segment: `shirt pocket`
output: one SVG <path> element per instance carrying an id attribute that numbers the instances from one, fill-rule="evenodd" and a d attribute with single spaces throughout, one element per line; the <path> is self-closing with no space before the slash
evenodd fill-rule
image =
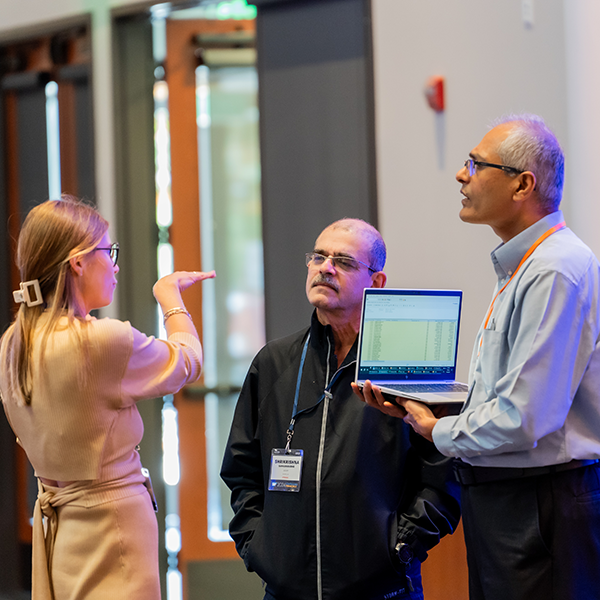
<path id="1" fill-rule="evenodd" d="M 495 389 L 498 382 L 506 373 L 509 353 L 507 335 L 505 331 L 498 330 L 484 329 L 482 336 L 482 342 L 480 354 L 480 367 L 481 377 L 487 394 L 495 396 Z"/>

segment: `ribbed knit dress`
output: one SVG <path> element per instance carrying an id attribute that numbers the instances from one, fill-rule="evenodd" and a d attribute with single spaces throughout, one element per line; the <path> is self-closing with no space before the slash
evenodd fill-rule
<path id="1" fill-rule="evenodd" d="M 184 333 L 172 334 L 167 342 L 146 336 L 127 323 L 112 319 L 87 319 L 87 357 L 78 344 L 71 328 L 83 326 L 78 320 L 68 328 L 66 316 L 44 346 L 44 362 L 40 363 L 41 329 L 46 319 L 42 316 L 34 340 L 32 401 L 28 406 L 11 396 L 7 388 L 5 347 L 0 348 L 0 387 L 5 411 L 12 428 L 42 483 L 34 516 L 32 600 L 160 600 L 158 568 L 158 528 L 136 447 L 142 439 L 143 424 L 135 402 L 176 392 L 185 384 L 197 380 L 201 371 L 201 346 L 194 336 Z"/>

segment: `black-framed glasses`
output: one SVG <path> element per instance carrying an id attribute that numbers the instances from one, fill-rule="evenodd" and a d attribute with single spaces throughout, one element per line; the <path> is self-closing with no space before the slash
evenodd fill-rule
<path id="1" fill-rule="evenodd" d="M 509 173 L 522 174 L 524 171 L 513 167 L 486 162 L 473 159 L 470 158 L 465 161 L 464 166 L 467 169 L 469 176 L 473 176 L 475 174 L 477 166 L 488 167 L 499 169 Z"/>
<path id="2" fill-rule="evenodd" d="M 327 256 L 314 252 L 306 253 L 306 265 L 308 266 L 312 265 L 318 267 L 324 264 L 327 260 L 331 261 L 333 267 L 345 271 L 351 271 L 358 270 L 362 264 L 364 266 L 374 273 L 378 271 L 377 270 L 365 263 L 355 258 L 344 256 Z"/>
<path id="3" fill-rule="evenodd" d="M 110 252 L 108 253 L 115 267 L 117 264 L 119 252 L 119 243 L 114 242 L 110 247 L 97 247 L 92 250 L 95 251 L 102 250 Z"/>

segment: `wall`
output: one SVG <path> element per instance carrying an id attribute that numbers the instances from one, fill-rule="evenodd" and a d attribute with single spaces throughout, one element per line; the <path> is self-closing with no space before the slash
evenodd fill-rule
<path id="1" fill-rule="evenodd" d="M 459 355 L 459 378 L 466 379 L 473 340 L 491 297 L 495 278 L 488 253 L 500 242 L 489 227 L 463 224 L 458 217 L 461 197 L 454 175 L 484 134 L 490 120 L 505 113 L 530 112 L 541 114 L 557 135 L 568 154 L 565 42 L 562 0 L 545 0 L 534 4 L 534 25 L 528 28 L 522 23 L 522 0 L 461 0 L 412 2 L 393 0 L 373 0 L 377 158 L 378 167 L 379 223 L 389 250 L 388 286 L 464 289 L 464 304 Z M 426 104 L 423 89 L 428 77 L 437 73 L 446 77 L 446 111 L 439 117 Z M 572 203 L 567 195 L 563 208 L 569 217 Z"/>
<path id="2" fill-rule="evenodd" d="M 377 224 L 376 172 L 374 145 L 370 4 L 367 0 L 320 0 L 316 1 L 256 0 L 258 4 L 257 31 L 262 189 L 262 208 L 265 275 L 265 311 L 267 340 L 282 337 L 302 328 L 309 322 L 312 309 L 303 292 L 306 279 L 306 266 L 302 259 L 305 252 L 311 249 L 320 231 L 335 220 L 349 215 Z"/>
<path id="3" fill-rule="evenodd" d="M 596 33 L 600 19 L 600 4 L 595 0 L 528 0 L 534 11 L 533 27 L 525 27 L 522 17 L 523 0 L 418 0 L 373 0 L 379 223 L 389 248 L 388 274 L 390 286 L 460 288 L 466 292 L 461 340 L 459 378 L 466 379 L 472 341 L 490 299 L 494 280 L 488 254 L 499 242 L 488 227 L 463 224 L 457 217 L 460 206 L 459 184 L 453 178 L 472 148 L 478 143 L 491 119 L 506 112 L 527 111 L 543 114 L 560 139 L 567 154 L 567 188 L 563 207 L 570 225 L 596 252 L 600 254 L 596 225 L 600 220 L 600 203 L 595 201 L 600 175 L 596 137 L 600 124 L 595 108 L 600 105 L 600 75 L 596 67 L 600 44 Z M 111 220 L 115 212 L 110 12 L 113 8 L 149 4 L 130 0 L 0 0 L 0 40 L 14 35 L 12 29 L 36 27 L 83 13 L 92 13 L 93 30 L 96 169 L 100 209 Z M 446 76 L 447 110 L 440 118 L 427 107 L 423 94 L 424 82 L 433 73 Z"/>
<path id="4" fill-rule="evenodd" d="M 598 59 L 600 55 L 600 39 L 598 35 L 598 26 L 600 22 L 600 4 L 595 0 L 565 0 L 564 12 L 566 47 L 568 119 L 568 135 L 569 151 L 566 164 L 567 177 L 570 193 L 570 221 L 573 228 L 599 257 L 600 255 L 600 236 L 598 236 L 598 226 L 600 222 L 600 203 L 597 198 L 600 187 L 600 150 L 598 146 L 598 135 L 600 131 L 600 72 L 598 68 Z"/>
<path id="5" fill-rule="evenodd" d="M 595 109 L 600 99 L 600 76 L 592 63 L 600 51 L 600 40 L 593 34 L 600 19 L 600 7 L 595 0 L 532 0 L 534 23 L 529 29 L 522 21 L 522 0 L 419 0 L 373 0 L 379 207 L 379 221 L 389 247 L 389 285 L 460 288 L 466 292 L 460 351 L 460 377 L 466 377 L 470 345 L 491 295 L 493 276 L 488 255 L 498 241 L 489 228 L 462 224 L 458 218 L 460 195 L 454 175 L 471 149 L 478 143 L 491 119 L 508 111 L 532 111 L 543 115 L 556 132 L 567 153 L 567 188 L 563 207 L 570 225 L 599 254 L 600 250 L 594 226 L 600 219 L 600 204 L 593 202 L 600 172 L 594 133 L 600 124 Z M 0 39 L 16 28 L 26 28 L 88 12 L 93 14 L 94 90 L 98 203 L 109 220 L 115 212 L 110 37 L 110 9 L 141 4 L 133 0 L 0 0 Z M 446 76 L 447 109 L 440 119 L 427 107 L 423 94 L 424 82 L 433 73 Z"/>

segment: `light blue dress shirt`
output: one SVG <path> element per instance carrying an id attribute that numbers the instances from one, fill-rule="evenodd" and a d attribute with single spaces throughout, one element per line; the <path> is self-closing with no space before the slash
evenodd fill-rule
<path id="1" fill-rule="evenodd" d="M 469 398 L 460 415 L 440 419 L 433 430 L 434 443 L 443 455 L 459 457 L 474 466 L 515 467 L 532 467 L 563 463 L 571 460 L 600 458 L 600 265 L 590 249 L 568 229 L 561 229 L 544 240 L 524 263 L 508 286 L 497 298 L 486 330 L 482 324 L 475 342 L 469 375 L 472 386 Z M 558 211 L 545 217 L 493 251 L 491 256 L 498 278 L 495 294 L 511 276 L 528 250 L 541 235 L 564 219 L 562 213 Z"/>

